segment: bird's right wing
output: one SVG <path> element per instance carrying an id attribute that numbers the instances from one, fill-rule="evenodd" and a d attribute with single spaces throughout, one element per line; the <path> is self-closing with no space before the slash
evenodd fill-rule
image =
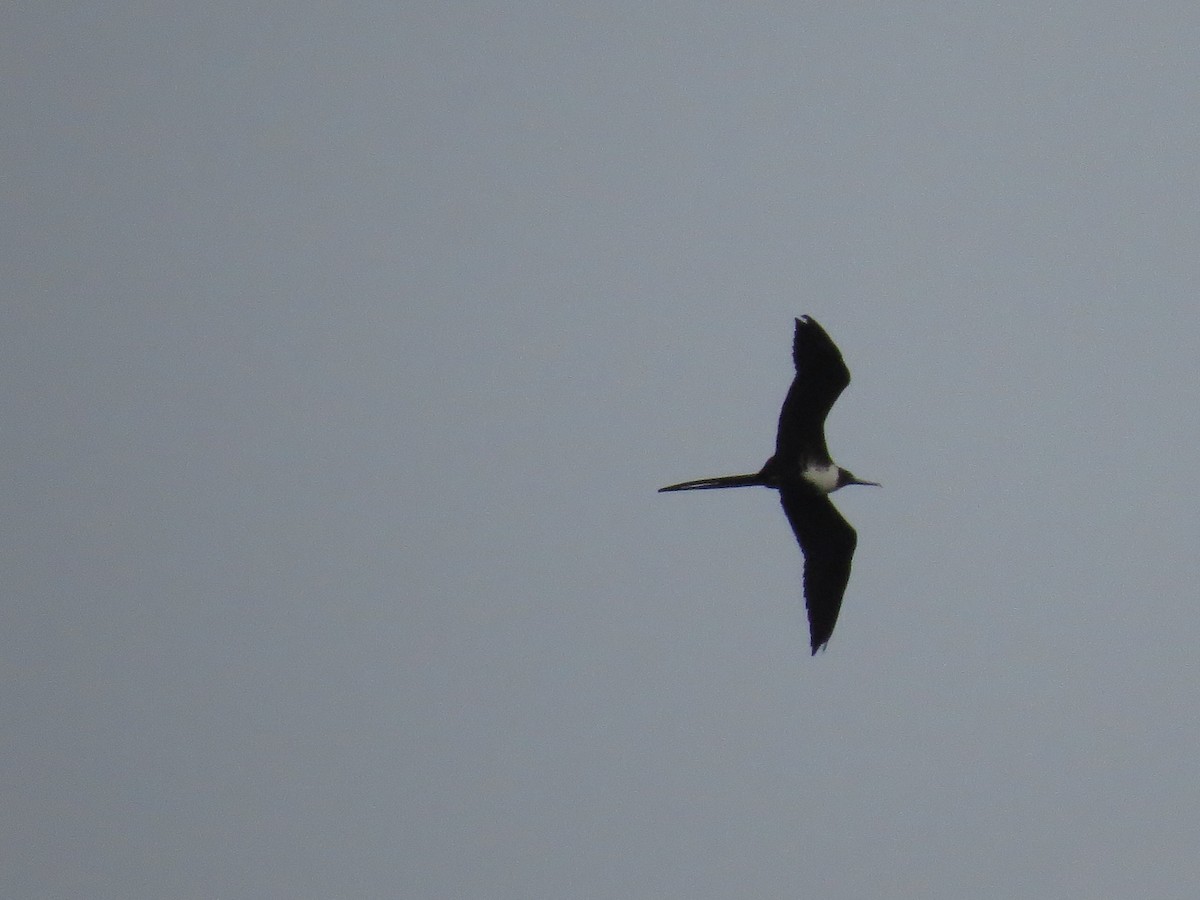
<path id="1" fill-rule="evenodd" d="M 777 435 L 776 457 L 787 460 L 814 456 L 829 459 L 824 436 L 824 421 L 831 407 L 850 382 L 850 373 L 837 346 L 819 324 L 807 315 L 796 320 L 793 347 L 793 357 L 796 373 L 781 410 Z"/>
<path id="2" fill-rule="evenodd" d="M 810 641 L 813 654 L 829 640 L 837 620 L 850 573 L 851 563 L 857 541 L 856 531 L 842 516 L 827 496 L 805 487 L 785 487 L 780 491 L 782 506 L 804 555 L 804 592 L 810 628 Z"/>

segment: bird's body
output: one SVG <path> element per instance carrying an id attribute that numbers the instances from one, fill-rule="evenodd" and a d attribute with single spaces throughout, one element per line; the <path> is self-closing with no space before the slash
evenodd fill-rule
<path id="1" fill-rule="evenodd" d="M 831 503 L 828 495 L 848 484 L 877 484 L 859 479 L 833 463 L 824 437 L 824 421 L 834 402 L 849 383 L 851 376 L 836 346 L 816 321 L 806 316 L 796 320 L 793 353 L 796 374 L 780 412 L 775 453 L 757 473 L 702 479 L 663 487 L 660 492 L 758 486 L 779 490 L 783 508 L 805 558 L 804 588 L 813 654 L 828 642 L 839 613 L 857 540 L 856 532 Z"/>
<path id="2" fill-rule="evenodd" d="M 822 493 L 827 494 L 831 493 L 839 488 L 840 469 L 832 464 L 823 466 L 811 464 L 806 468 L 802 469 L 801 474 L 802 478 Z"/>

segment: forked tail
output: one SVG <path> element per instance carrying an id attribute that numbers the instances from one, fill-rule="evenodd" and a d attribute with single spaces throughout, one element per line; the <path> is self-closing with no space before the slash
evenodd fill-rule
<path id="1" fill-rule="evenodd" d="M 676 484 L 660 488 L 658 492 L 668 492 L 690 490 L 716 489 L 755 486 L 761 486 L 765 484 L 761 473 L 741 475 L 732 475 L 701 479 Z"/>

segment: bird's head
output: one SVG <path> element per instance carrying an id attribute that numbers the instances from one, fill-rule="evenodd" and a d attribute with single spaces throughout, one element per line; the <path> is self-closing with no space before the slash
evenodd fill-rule
<path id="1" fill-rule="evenodd" d="M 882 486 L 877 482 L 863 480 L 856 477 L 848 470 L 839 467 L 838 474 L 838 481 L 835 490 L 848 485 Z"/>

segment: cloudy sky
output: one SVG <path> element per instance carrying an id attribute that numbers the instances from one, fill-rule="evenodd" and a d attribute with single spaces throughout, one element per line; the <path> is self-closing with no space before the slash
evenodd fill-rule
<path id="1" fill-rule="evenodd" d="M 1192 897 L 1200 877 L 1198 506 L 1200 423 L 1200 9 L 1191 3 L 827 4 L 102 2 L 11 6 L 0 17 L 3 106 L 0 574 L 0 892 L 9 897 L 258 898 Z M 810 658 L 800 587 L 801 558 L 772 492 L 655 495 L 663 483 L 756 469 L 773 450 L 775 418 L 789 381 L 792 321 L 813 314 L 840 344 L 855 378 L 828 422 L 839 462 L 886 487 L 837 495 L 860 540 L 842 617 L 826 653 Z"/>

